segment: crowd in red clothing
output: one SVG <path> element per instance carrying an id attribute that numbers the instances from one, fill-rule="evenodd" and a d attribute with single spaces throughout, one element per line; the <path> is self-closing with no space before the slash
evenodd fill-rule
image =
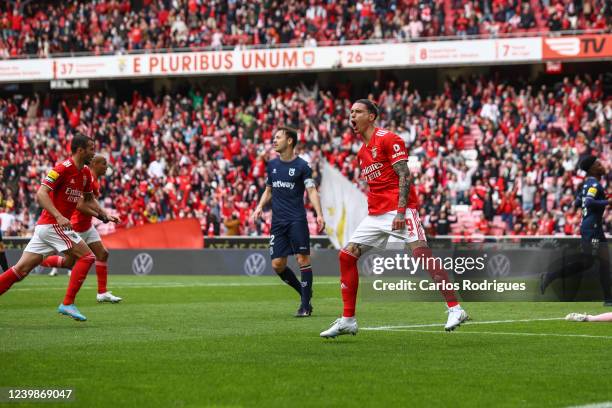
<path id="1" fill-rule="evenodd" d="M 603 0 L 540 0 L 536 1 L 524 0 L 452 0 L 453 8 L 453 28 L 456 34 L 461 36 L 485 34 L 496 35 L 503 33 L 509 33 L 525 31 L 552 32 L 582 30 L 605 30 L 609 32 L 612 27 L 612 8 L 609 1 Z"/>
<path id="2" fill-rule="evenodd" d="M 587 1 L 567 0 L 544 4 L 538 12 L 531 10 L 528 2 L 520 4 L 518 0 L 323 0 L 257 1 L 234 0 L 222 1 L 194 0 L 144 0 L 136 4 L 128 0 L 60 1 L 18 1 L 0 4 L 0 58 L 27 56 L 45 57 L 54 54 L 85 52 L 97 54 L 142 50 L 176 49 L 210 47 L 215 48 L 283 44 L 313 46 L 351 41 L 378 40 L 384 39 L 399 41 L 431 36 L 497 33 L 524 30 L 534 27 L 537 21 L 545 21 L 551 31 L 593 28 L 610 29 L 610 7 L 605 0 L 591 0 Z M 455 18 L 455 26 L 447 21 L 446 11 L 451 2 L 462 10 Z"/>
<path id="3" fill-rule="evenodd" d="M 27 55 L 47 56 L 56 53 L 91 52 L 96 54 L 138 50 L 149 50 L 175 48 L 187 48 L 287 44 L 314 46 L 321 44 L 373 39 L 433 36 L 442 34 L 444 29 L 443 0 L 404 1 L 386 0 L 341 0 L 336 2 L 319 0 L 264 1 L 143 0 L 137 7 L 128 0 L 109 0 L 85 1 L 77 0 L 60 5 L 53 1 L 27 2 L 22 6 L 8 2 L 0 8 L 0 57 Z M 420 27 L 409 27 L 418 20 Z"/>
<path id="4" fill-rule="evenodd" d="M 266 221 L 251 222 L 248 218 L 265 187 L 265 163 L 272 157 L 271 140 L 274 129 L 282 123 L 300 129 L 299 155 L 311 164 L 316 181 L 320 181 L 318 163 L 325 158 L 362 187 L 356 157 L 361 141 L 349 128 L 348 115 L 352 97 L 350 87 L 341 85 L 335 90 L 319 90 L 316 84 L 267 92 L 257 89 L 250 98 L 231 99 L 222 91 L 212 94 L 198 91 L 146 97 L 135 92 L 131 100 L 121 101 L 102 93 L 86 94 L 70 108 L 62 102 L 36 96 L 0 100 L 0 163 L 4 168 L 4 179 L 0 186 L 0 208 L 7 208 L 16 220 L 6 233 L 28 233 L 39 210 L 33 197 L 41 178 L 53 164 L 67 156 L 69 138 L 77 131 L 95 138 L 99 152 L 109 157 L 111 169 L 101 183 L 104 205 L 115 209 L 125 227 L 174 218 L 198 217 L 206 235 L 218 235 L 235 230 L 235 218 L 240 221 L 237 233 L 245 235 L 266 235 L 270 228 Z M 410 164 L 421 201 L 421 216 L 430 233 L 443 233 L 461 209 L 483 216 L 474 222 L 478 229 L 489 234 L 502 220 L 501 233 L 530 234 L 576 234 L 581 215 L 571 206 L 583 176 L 575 170 L 579 157 L 592 151 L 604 159 L 612 157 L 612 98 L 605 97 L 603 79 L 586 76 L 569 77 L 552 87 L 520 84 L 511 85 L 482 76 L 448 82 L 440 93 L 424 96 L 408 82 L 373 82 L 368 96 L 381 106 L 380 125 L 395 131 L 405 142 L 413 159 Z"/>

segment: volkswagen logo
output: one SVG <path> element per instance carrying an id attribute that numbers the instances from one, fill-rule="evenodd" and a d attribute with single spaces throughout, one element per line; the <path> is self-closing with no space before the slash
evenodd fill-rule
<path id="1" fill-rule="evenodd" d="M 502 254 L 496 254 L 489 259 L 487 267 L 488 272 L 490 276 L 495 277 L 507 277 L 510 273 L 510 260 L 506 255 Z"/>
<path id="2" fill-rule="evenodd" d="M 152 271 L 154 263 L 153 258 L 147 253 L 140 253 L 133 259 L 132 266 L 132 270 L 134 274 L 139 275 L 147 275 Z"/>
<path id="3" fill-rule="evenodd" d="M 243 269 L 245 274 L 251 276 L 259 276 L 263 274 L 265 270 L 266 266 L 266 259 L 262 254 L 258 253 L 253 253 L 247 257 L 244 263 Z"/>

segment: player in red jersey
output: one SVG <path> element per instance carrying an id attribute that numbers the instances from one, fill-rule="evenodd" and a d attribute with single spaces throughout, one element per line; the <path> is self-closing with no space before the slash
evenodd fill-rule
<path id="1" fill-rule="evenodd" d="M 95 266 L 98 285 L 97 301 L 115 303 L 119 302 L 123 299 L 114 295 L 107 290 L 107 262 L 109 254 L 103 244 L 99 234 L 96 229 L 92 224 L 92 217 L 98 217 L 105 222 L 111 221 L 117 223 L 121 220 L 114 216 L 100 216 L 104 213 L 97 200 L 100 195 L 98 179 L 106 172 L 108 165 L 106 158 L 100 155 L 96 155 L 91 161 L 89 167 L 91 174 L 91 181 L 93 194 L 95 199 L 87 202 L 80 200 L 77 206 L 77 211 L 74 211 L 71 218 L 71 223 L 74 231 L 78 233 L 94 254 L 96 258 Z M 46 258 L 40 266 L 56 268 L 72 268 L 75 263 L 76 259 L 71 256 L 52 255 Z"/>
<path id="2" fill-rule="evenodd" d="M 390 237 L 404 241 L 411 249 L 414 257 L 423 257 L 423 265 L 433 266 L 427 270 L 437 283 L 448 282 L 448 274 L 435 262 L 427 262 L 433 255 L 428 245 L 417 212 L 418 202 L 416 192 L 410 181 L 410 175 L 407 163 L 408 156 L 403 139 L 388 130 L 375 127 L 378 109 L 374 103 L 366 99 L 360 99 L 353 104 L 351 110 L 351 125 L 354 131 L 362 136 L 364 143 L 358 153 L 358 158 L 361 170 L 361 177 L 369 184 L 368 201 L 368 215 L 359 225 L 351 237 L 347 246 L 341 250 L 339 257 L 341 277 L 341 289 L 344 306 L 343 316 L 336 320 L 329 329 L 320 333 L 321 337 L 331 338 L 345 334 L 356 334 L 358 329 L 355 314 L 356 298 L 359 280 L 357 265 L 359 257 L 372 247 L 385 248 Z M 469 317 L 459 304 L 453 291 L 442 291 L 448 306 L 448 319 L 444 329 L 453 330 Z"/>
<path id="3" fill-rule="evenodd" d="M 79 321 L 85 321 L 86 317 L 80 313 L 74 304 L 75 298 L 95 258 L 90 249 L 76 232 L 72 230 L 70 218 L 78 203 L 82 198 L 86 203 L 93 200 L 90 171 L 85 165 L 89 163 L 94 155 L 94 142 L 85 136 L 77 135 L 71 140 L 71 158 L 57 165 L 47 174 L 37 192 L 36 197 L 43 210 L 35 228 L 34 234 L 17 264 L 0 275 L 0 295 L 6 292 L 15 283 L 26 277 L 31 271 L 43 261 L 44 255 L 53 252 L 62 252 L 76 259 L 64 300 L 58 309 L 59 313 L 69 316 Z"/>

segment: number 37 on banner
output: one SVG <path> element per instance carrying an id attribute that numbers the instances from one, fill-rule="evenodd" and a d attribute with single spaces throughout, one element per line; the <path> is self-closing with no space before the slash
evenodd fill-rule
<path id="1" fill-rule="evenodd" d="M 74 69 L 74 63 L 53 61 L 53 77 L 56 78 L 64 76 L 67 76 L 72 74 Z"/>

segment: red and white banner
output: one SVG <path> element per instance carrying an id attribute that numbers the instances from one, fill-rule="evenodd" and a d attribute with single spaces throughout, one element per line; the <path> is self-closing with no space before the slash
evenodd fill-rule
<path id="1" fill-rule="evenodd" d="M 51 65 L 48 59 L 32 59 L 28 60 L 0 60 L 0 82 L 27 82 L 51 79 Z"/>
<path id="2" fill-rule="evenodd" d="M 416 47 L 416 63 L 420 65 L 452 65 L 456 66 L 483 63 L 499 63 L 521 61 L 528 62 L 541 60 L 542 56 L 541 49 L 541 40 L 537 38 L 517 38 L 513 39 L 459 41 L 429 42 L 418 43 Z"/>
<path id="3" fill-rule="evenodd" d="M 514 38 L 512 39 L 501 39 L 495 40 L 496 61 L 505 62 L 521 62 L 540 61 L 542 58 L 541 38 Z"/>
<path id="4" fill-rule="evenodd" d="M 129 55 L 73 58 L 59 58 L 53 60 L 53 79 L 141 77 L 150 77 L 184 75 L 230 74 L 276 72 L 329 70 L 334 69 L 404 66 L 410 63 L 409 46 L 405 44 L 385 44 L 381 45 L 341 46 L 313 48 L 285 48 L 221 51 Z"/>
<path id="5" fill-rule="evenodd" d="M 462 66 L 474 64 L 501 64 L 515 62 L 539 62 L 547 60 L 576 59 L 603 59 L 612 57 L 612 34 L 551 38 L 525 38 L 420 42 L 416 43 L 402 43 L 304 48 L 283 48 L 127 55 L 18 60 L 0 60 L 0 82 L 15 82 L 81 79 L 103 79 L 141 77 L 191 76 L 195 75 L 296 72 L 353 69 L 405 68 L 420 66 Z"/>

